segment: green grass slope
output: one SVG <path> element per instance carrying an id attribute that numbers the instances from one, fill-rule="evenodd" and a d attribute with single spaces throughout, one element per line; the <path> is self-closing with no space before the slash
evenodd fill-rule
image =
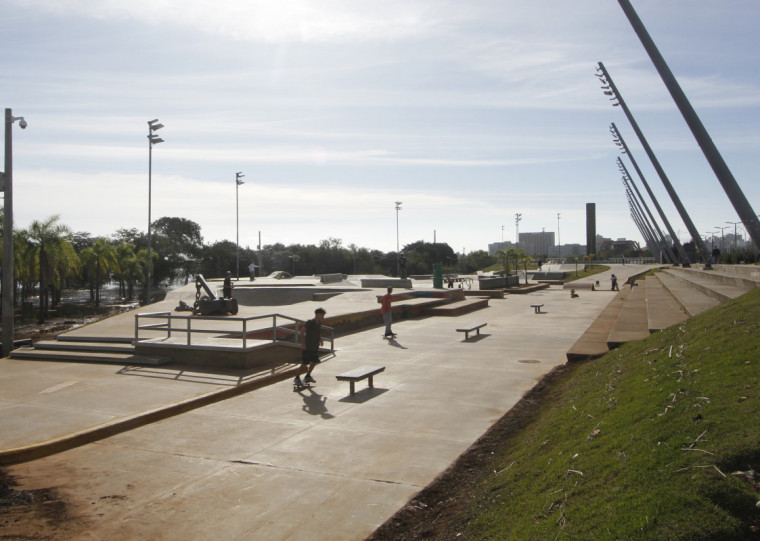
<path id="1" fill-rule="evenodd" d="M 760 539 L 760 475 L 753 477 L 754 471 L 760 470 L 760 289 L 641 341 L 629 343 L 602 358 L 573 367 L 548 390 L 547 400 L 539 405 L 524 428 L 494 451 L 489 467 L 469 490 L 467 502 L 443 537 L 455 539 L 537 540 L 541 539 L 702 540 Z"/>

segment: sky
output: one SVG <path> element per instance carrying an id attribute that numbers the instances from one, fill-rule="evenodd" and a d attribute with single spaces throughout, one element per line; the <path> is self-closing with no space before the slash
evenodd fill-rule
<path id="1" fill-rule="evenodd" d="M 488 243 L 516 240 L 517 232 L 557 231 L 560 242 L 585 244 L 585 203 L 596 203 L 598 234 L 644 242 L 631 217 L 608 126 L 615 122 L 682 242 L 690 240 L 686 229 L 622 111 L 603 95 L 594 71 L 602 61 L 647 138 L 696 227 L 703 236 L 740 220 L 618 3 L 614 0 L 472 1 L 422 0 L 223 0 L 0 0 L 0 105 L 25 118 L 28 128 L 13 127 L 14 221 L 18 229 L 55 215 L 74 231 L 109 237 L 122 227 L 147 231 L 149 188 L 148 120 L 160 119 L 163 142 L 152 147 L 151 218 L 184 217 L 200 224 L 205 243 L 228 240 L 254 249 L 258 243 L 317 244 L 326 239 L 386 252 L 416 241 L 446 242 L 459 253 L 487 249 Z M 760 211 L 760 192 L 755 165 L 760 148 L 757 126 L 760 109 L 760 3 L 755 0 L 631 0 L 635 8 L 755 211 Z M 245 185 L 235 186 L 236 172 L 243 172 Z M 622 157 L 635 179 L 643 189 L 627 157 Z"/>

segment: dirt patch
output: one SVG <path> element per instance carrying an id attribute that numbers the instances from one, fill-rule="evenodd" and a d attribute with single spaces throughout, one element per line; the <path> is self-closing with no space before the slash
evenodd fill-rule
<path id="1" fill-rule="evenodd" d="M 446 470 L 368 537 L 368 541 L 392 540 L 397 541 L 434 539 L 438 540 L 461 539 L 458 535 L 467 524 L 468 518 L 464 512 L 475 493 L 474 489 L 485 476 L 494 474 L 492 464 L 496 451 L 532 421 L 540 403 L 549 400 L 555 383 L 568 376 L 579 363 L 559 365 L 550 372 L 509 411 L 500 419 Z"/>
<path id="2" fill-rule="evenodd" d="M 80 532 L 74 531 L 69 528 L 59 529 L 60 525 L 69 521 L 69 514 L 65 503 L 60 499 L 56 489 L 47 488 L 31 490 L 18 490 L 16 480 L 0 470 L 0 539 L 33 539 L 37 540 L 58 539 L 75 539 Z"/>

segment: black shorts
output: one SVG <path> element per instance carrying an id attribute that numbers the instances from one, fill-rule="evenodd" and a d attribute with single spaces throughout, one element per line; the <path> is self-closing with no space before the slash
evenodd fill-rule
<path id="1" fill-rule="evenodd" d="M 318 351 L 307 350 L 303 349 L 301 353 L 301 364 L 305 364 L 318 363 L 320 362 L 319 353 Z"/>

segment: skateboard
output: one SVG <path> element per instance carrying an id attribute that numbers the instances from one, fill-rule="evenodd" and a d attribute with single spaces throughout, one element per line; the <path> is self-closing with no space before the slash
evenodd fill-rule
<path id="1" fill-rule="evenodd" d="M 300 384 L 293 383 L 293 388 L 294 392 L 298 392 L 305 389 L 310 389 L 313 385 L 313 383 L 309 383 L 303 382 Z"/>
<path id="2" fill-rule="evenodd" d="M 387 339 L 395 339 L 397 336 L 398 335 L 394 333 L 390 335 L 382 335 L 382 338 Z"/>

